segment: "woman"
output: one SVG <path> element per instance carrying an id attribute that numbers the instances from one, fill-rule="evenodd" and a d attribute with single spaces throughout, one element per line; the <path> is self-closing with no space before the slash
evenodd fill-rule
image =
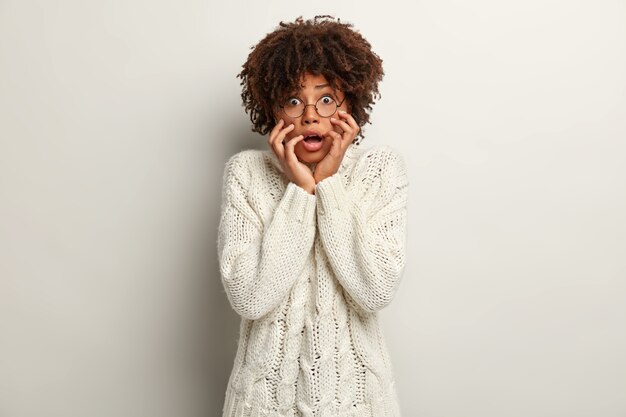
<path id="1" fill-rule="evenodd" d="M 349 25 L 323 15 L 311 20 L 282 23 L 254 47 L 240 73 L 243 103 L 256 132 L 268 135 L 269 150 L 243 150 L 230 158 L 224 170 L 218 252 L 222 282 L 232 307 L 242 317 L 238 350 L 225 395 L 224 417 L 254 416 L 393 417 L 400 416 L 392 367 L 376 313 L 392 300 L 404 270 L 408 179 L 403 158 L 387 145 L 362 150 L 360 140 L 383 75 L 382 62 L 365 39 Z"/>

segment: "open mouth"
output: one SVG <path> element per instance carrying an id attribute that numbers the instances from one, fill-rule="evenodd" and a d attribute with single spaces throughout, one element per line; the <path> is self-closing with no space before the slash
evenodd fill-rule
<path id="1" fill-rule="evenodd" d="M 319 142 L 323 139 L 321 137 L 314 135 L 315 136 L 310 136 L 306 138 L 302 139 L 306 142 L 309 143 Z"/>
<path id="2" fill-rule="evenodd" d="M 322 148 L 323 144 L 323 138 L 313 132 L 309 132 L 309 136 L 303 139 L 303 147 L 305 151 L 312 152 L 317 152 Z"/>

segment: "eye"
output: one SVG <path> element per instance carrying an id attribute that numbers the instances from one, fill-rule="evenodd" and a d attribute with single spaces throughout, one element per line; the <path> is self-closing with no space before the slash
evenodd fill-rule
<path id="1" fill-rule="evenodd" d="M 335 101 L 334 100 L 331 96 L 327 95 L 324 96 L 320 98 L 320 103 L 323 104 L 331 104 Z"/>
<path id="2" fill-rule="evenodd" d="M 301 102 L 298 98 L 294 97 L 293 97 L 286 99 L 285 104 L 287 106 L 298 106 Z"/>

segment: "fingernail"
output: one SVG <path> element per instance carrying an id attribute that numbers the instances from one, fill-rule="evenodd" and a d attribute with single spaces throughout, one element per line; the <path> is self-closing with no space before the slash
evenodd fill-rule
<path id="1" fill-rule="evenodd" d="M 346 111 L 342 110 L 339 110 L 340 113 L 344 113 L 345 115 Z"/>
<path id="2" fill-rule="evenodd" d="M 331 117 L 332 122 L 333 121 L 336 121 L 337 119 L 333 117 Z"/>

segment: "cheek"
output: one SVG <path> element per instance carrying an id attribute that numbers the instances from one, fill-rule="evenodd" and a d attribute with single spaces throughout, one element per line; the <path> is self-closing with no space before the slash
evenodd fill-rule
<path id="1" fill-rule="evenodd" d="M 340 134 L 344 133 L 343 132 L 342 128 L 338 125 L 332 124 L 332 127 L 334 131 Z"/>

